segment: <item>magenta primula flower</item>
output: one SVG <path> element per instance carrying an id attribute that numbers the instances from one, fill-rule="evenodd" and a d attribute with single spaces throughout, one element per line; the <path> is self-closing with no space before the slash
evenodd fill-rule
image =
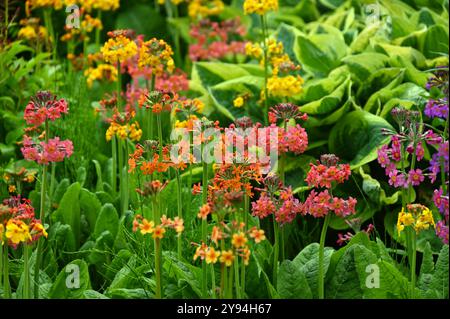
<path id="1" fill-rule="evenodd" d="M 425 177 L 424 176 L 421 169 L 413 169 L 409 171 L 408 176 L 408 182 L 414 186 L 416 186 L 420 185 L 421 182 L 423 182 Z"/>

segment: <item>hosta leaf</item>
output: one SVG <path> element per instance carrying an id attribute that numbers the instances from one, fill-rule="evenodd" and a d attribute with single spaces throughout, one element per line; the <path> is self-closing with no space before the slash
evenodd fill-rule
<path id="1" fill-rule="evenodd" d="M 350 76 L 345 81 L 336 88 L 331 94 L 324 97 L 318 100 L 309 103 L 300 107 L 300 111 L 312 115 L 322 115 L 327 114 L 333 111 L 337 108 L 348 88 L 351 83 Z"/>
<path id="2" fill-rule="evenodd" d="M 388 61 L 388 57 L 386 55 L 378 53 L 360 53 L 362 54 L 353 55 L 345 57 L 342 61 L 347 65 L 351 73 L 353 73 L 362 83 L 372 74 L 376 71 L 382 68 L 386 65 Z"/>
<path id="3" fill-rule="evenodd" d="M 234 64 L 223 63 L 219 62 L 198 62 L 194 63 L 192 71 L 192 81 L 195 81 L 201 84 L 205 90 L 204 93 L 207 93 L 207 88 L 221 83 L 226 80 L 229 80 L 244 76 L 249 75 L 249 72 L 238 66 Z"/>
<path id="4" fill-rule="evenodd" d="M 382 128 L 389 129 L 394 129 L 389 123 L 382 118 L 366 112 L 358 110 L 347 114 L 337 123 L 331 131 L 329 138 L 329 147 L 331 152 L 337 155 L 342 159 L 349 162 L 353 169 L 359 167 L 372 161 L 377 158 L 377 148 L 381 145 L 388 142 L 389 138 L 382 134 Z"/>
<path id="5" fill-rule="evenodd" d="M 90 231 L 93 231 L 97 220 L 97 217 L 102 207 L 100 202 L 95 194 L 83 188 L 80 192 L 80 207 L 82 212 L 85 216 L 87 220 L 89 225 Z"/>

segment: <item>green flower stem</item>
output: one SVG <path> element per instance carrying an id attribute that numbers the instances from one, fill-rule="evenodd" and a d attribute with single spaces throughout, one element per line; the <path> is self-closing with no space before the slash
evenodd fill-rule
<path id="1" fill-rule="evenodd" d="M 112 147 L 112 174 L 111 178 L 113 194 L 115 195 L 117 191 L 117 139 L 115 135 L 113 135 L 111 143 Z"/>
<path id="2" fill-rule="evenodd" d="M 441 181 L 443 192 L 443 194 L 447 194 L 447 186 L 446 181 L 447 175 L 445 171 L 445 160 L 442 156 L 440 161 L 441 163 Z M 443 137 L 444 140 L 448 140 L 447 136 L 449 125 L 449 117 L 447 117 L 444 130 Z"/>
<path id="3" fill-rule="evenodd" d="M 54 192 L 55 184 L 56 180 L 55 179 L 56 168 L 56 164 L 54 161 L 51 165 L 51 170 L 50 185 L 49 196 L 52 197 Z"/>
<path id="4" fill-rule="evenodd" d="M 162 161 L 162 160 L 163 140 L 161 139 L 163 138 L 162 127 L 161 113 L 158 113 L 157 116 L 158 137 L 159 147 L 159 156 L 160 156 L 159 160 Z"/>
<path id="5" fill-rule="evenodd" d="M 273 214 L 273 219 L 274 239 L 274 243 L 273 247 L 274 247 L 273 268 L 273 284 L 275 288 L 277 285 L 278 266 L 279 256 L 279 245 L 280 240 L 279 235 L 279 227 L 276 220 L 274 215 Z"/>
<path id="6" fill-rule="evenodd" d="M 121 207 L 121 214 L 125 213 L 124 212 L 123 208 L 124 202 L 124 194 L 123 196 L 125 185 L 124 186 L 123 169 L 124 165 L 123 150 L 123 142 L 124 141 L 119 138 L 118 143 L 118 160 L 119 180 L 119 191 Z"/>
<path id="7" fill-rule="evenodd" d="M 202 294 L 203 298 L 207 298 L 207 265 L 205 261 L 202 264 L 202 285 L 201 283 Z M 202 228 L 202 240 L 205 244 L 206 243 L 207 231 L 207 221 L 204 219 L 202 219 L 201 230 Z"/>
<path id="8" fill-rule="evenodd" d="M 5 19 L 4 21 L 5 31 L 4 40 L 6 44 L 8 36 L 9 20 L 9 0 L 5 0 L 4 9 L 5 7 Z"/>
<path id="9" fill-rule="evenodd" d="M 155 296 L 158 300 L 162 298 L 162 273 L 161 268 L 162 264 L 161 259 L 162 255 L 161 246 L 161 240 L 155 237 L 154 242 L 155 252 L 154 250 L 155 258 L 155 269 L 156 285 L 156 289 Z M 157 195 L 153 195 L 153 218 L 155 225 L 159 225 L 160 223 L 159 205 L 158 204 Z"/>
<path id="10" fill-rule="evenodd" d="M 210 265 L 211 275 L 212 291 L 212 298 L 215 299 L 216 299 L 216 291 L 215 274 L 214 263 L 211 263 Z"/>
<path id="11" fill-rule="evenodd" d="M 239 261 L 237 257 L 237 255 L 234 260 L 234 272 L 236 297 L 237 299 L 241 299 L 241 292 L 239 276 Z"/>
<path id="12" fill-rule="evenodd" d="M 415 230 L 411 227 L 412 233 L 412 252 L 411 271 L 411 299 L 415 298 L 416 278 L 416 259 L 417 255 L 416 246 L 416 240 L 417 238 Z"/>
<path id="13" fill-rule="evenodd" d="M 265 124 L 268 125 L 269 124 L 268 119 L 269 104 L 268 103 L 268 85 L 267 87 L 268 79 L 268 56 L 267 39 L 267 35 L 268 31 L 267 30 L 266 19 L 265 15 L 261 15 L 261 23 L 263 34 L 263 45 L 264 67 L 264 100 L 265 120 Z"/>
<path id="14" fill-rule="evenodd" d="M 40 270 L 43 257 L 43 249 L 44 239 L 39 237 L 37 246 L 35 267 L 34 272 L 34 296 L 36 299 L 39 298 L 39 286 Z M 41 190 L 39 219 L 41 220 L 42 225 L 45 225 L 45 220 L 46 214 L 45 214 L 47 186 L 47 174 L 48 166 L 44 164 L 42 169 L 41 184 Z M 49 139 L 50 130 L 49 129 L 49 123 L 47 119 L 45 122 L 45 142 L 48 143 Z"/>
<path id="15" fill-rule="evenodd" d="M 3 250 L 3 257 L 2 255 L 3 261 L 3 293 L 4 299 L 10 299 L 11 297 L 10 285 L 9 280 L 9 266 L 8 251 L 8 247 L 6 244 Z"/>
<path id="16" fill-rule="evenodd" d="M 146 112 L 146 119 L 148 135 L 147 134 L 147 139 L 150 140 L 153 138 L 153 113 L 151 109 L 147 109 Z M 154 91 L 155 90 L 156 82 L 156 76 L 152 74 L 152 78 L 150 84 L 149 84 L 147 80 L 147 88 L 149 92 L 149 93 Z"/>
<path id="17" fill-rule="evenodd" d="M 159 238 L 155 238 L 155 265 L 156 285 L 156 295 L 155 295 L 157 299 L 161 299 L 162 297 L 162 288 L 161 267 L 161 241 Z"/>
<path id="18" fill-rule="evenodd" d="M 100 28 L 96 28 L 95 37 L 95 41 L 96 47 L 99 47 L 100 45 L 100 30 L 101 32 Z M 102 11 L 99 9 L 98 12 L 97 17 L 101 22 L 102 20 Z"/>
<path id="19" fill-rule="evenodd" d="M 125 145 L 124 150 L 125 154 L 124 155 L 124 169 L 122 169 L 123 174 L 124 178 L 124 189 L 123 191 L 124 199 L 123 209 L 124 213 L 128 208 L 129 200 L 129 181 L 128 168 L 129 170 L 128 162 L 127 157 L 128 159 L 128 140 L 125 140 Z"/>
<path id="20" fill-rule="evenodd" d="M 330 220 L 330 214 L 329 214 L 325 216 L 324 222 L 322 228 L 320 239 L 319 254 L 319 260 L 318 279 L 318 291 L 319 299 L 324 299 L 324 248 L 327 230 Z"/>
<path id="21" fill-rule="evenodd" d="M 203 168 L 202 173 L 202 203 L 205 204 L 207 203 L 207 198 L 208 170 L 208 166 L 207 164 L 204 160 L 202 163 Z M 205 262 L 203 262 L 202 265 L 202 294 L 205 298 L 207 295 L 207 270 L 206 266 L 207 266 Z M 205 244 L 207 240 L 207 221 L 206 219 L 202 219 L 202 240 Z M 203 153 L 203 144 L 202 146 L 202 155 Z"/>
<path id="22" fill-rule="evenodd" d="M 245 259 L 242 259 L 241 268 L 241 298 L 245 298 L 246 277 L 246 266 L 244 260 Z M 248 220 L 250 201 L 250 197 L 246 194 L 244 194 L 244 217 L 245 229 L 247 232 L 248 228 Z"/>
<path id="23" fill-rule="evenodd" d="M 182 209 L 182 184 L 180 176 L 180 173 L 178 169 L 176 169 L 177 192 L 177 216 L 181 219 L 183 218 Z M 177 239 L 177 250 L 178 258 L 181 259 L 182 257 L 182 244 L 181 235 L 179 235 Z"/>
<path id="24" fill-rule="evenodd" d="M 192 150 L 191 150 L 193 143 L 193 132 L 191 131 L 188 133 L 190 134 L 189 161 L 189 173 L 187 189 L 188 189 L 188 200 L 186 210 L 187 214 L 190 214 L 191 210 L 192 194 L 192 175 L 193 177 L 192 170 L 192 164 L 190 161 L 190 155 L 192 154 Z"/>
<path id="25" fill-rule="evenodd" d="M 2 288 L 3 284 L 3 238 L 0 238 L 0 285 Z"/>
<path id="26" fill-rule="evenodd" d="M 23 247 L 24 269 L 23 267 L 24 275 L 24 283 L 23 288 L 22 295 L 24 299 L 30 299 L 30 277 L 29 260 L 30 246 L 24 244 Z"/>
<path id="27" fill-rule="evenodd" d="M 229 274 L 228 281 L 229 279 L 228 286 L 228 290 L 227 297 L 225 298 L 232 299 L 233 297 L 233 267 L 233 263 L 229 268 Z"/>
<path id="28" fill-rule="evenodd" d="M 121 69 L 121 65 L 120 60 L 118 60 L 117 65 L 117 69 L 118 73 L 117 78 L 117 107 L 120 113 L 121 110 L 122 102 L 122 98 L 121 94 L 122 92 L 122 88 Z"/>

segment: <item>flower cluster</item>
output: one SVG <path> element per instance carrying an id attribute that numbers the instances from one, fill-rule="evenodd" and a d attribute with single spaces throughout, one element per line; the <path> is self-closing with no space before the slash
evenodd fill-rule
<path id="1" fill-rule="evenodd" d="M 36 178 L 37 170 L 33 169 L 27 169 L 24 167 L 20 167 L 12 169 L 6 169 L 2 179 L 8 186 L 8 193 L 15 193 L 17 189 L 16 185 L 20 185 L 22 183 L 33 183 Z"/>
<path id="2" fill-rule="evenodd" d="M 58 100 L 56 96 L 51 93 L 47 91 L 39 91 L 36 95 L 32 97 L 30 101 L 27 105 L 24 112 L 24 119 L 28 125 L 41 126 L 46 120 L 54 121 L 62 116 L 62 114 L 68 114 L 68 107 L 67 102 L 63 99 Z"/>
<path id="3" fill-rule="evenodd" d="M 424 172 L 419 168 L 412 167 L 408 170 L 402 167 L 402 163 L 406 160 L 405 156 L 414 156 L 419 163 L 422 160 L 425 154 L 423 143 L 431 145 L 436 145 L 442 142 L 442 138 L 430 130 L 422 134 L 418 129 L 417 116 L 417 112 L 396 108 L 392 112 L 394 117 L 399 123 L 401 128 L 405 128 L 399 133 L 385 131 L 386 134 L 392 135 L 391 142 L 391 146 L 387 145 L 383 145 L 378 151 L 378 161 L 381 166 L 385 168 L 386 174 L 389 178 L 389 184 L 394 187 L 402 187 L 407 188 L 410 186 L 419 186 L 425 179 Z M 440 168 L 435 166 L 432 161 L 430 178 L 434 181 Z M 437 161 L 439 153 L 432 158 Z"/>
<path id="4" fill-rule="evenodd" d="M 73 143 L 69 140 L 61 140 L 57 137 L 51 139 L 47 134 L 50 133 L 46 124 L 46 130 L 40 137 L 44 134 L 45 139 L 44 141 L 25 135 L 23 141 L 23 145 L 21 151 L 25 159 L 29 161 L 34 161 L 42 165 L 47 165 L 51 162 L 60 162 L 73 155 Z M 25 130 L 30 131 L 38 130 L 41 125 L 49 121 L 53 121 L 68 113 L 68 106 L 65 100 L 57 100 L 56 96 L 46 91 L 42 92 L 38 92 L 31 100 L 25 108 L 24 117 L 27 123 L 34 126 Z"/>
<path id="5" fill-rule="evenodd" d="M 245 0 L 244 5 L 244 13 L 246 14 L 250 14 L 255 13 L 259 15 L 263 15 L 268 12 L 270 11 L 274 11 L 278 10 L 279 5 L 278 0 Z"/>
<path id="6" fill-rule="evenodd" d="M 222 0 L 190 0 L 188 8 L 188 15 L 193 19 L 200 19 L 205 18 L 209 16 L 213 16 L 218 15 L 222 12 L 224 8 L 224 4 Z"/>
<path id="7" fill-rule="evenodd" d="M 317 218 L 323 217 L 329 214 L 329 212 L 333 212 L 338 216 L 344 218 L 350 215 L 355 214 L 355 210 L 357 202 L 354 198 L 350 197 L 346 200 L 332 195 L 331 190 L 334 184 L 340 184 L 348 180 L 351 173 L 349 164 L 338 164 L 339 158 L 332 154 L 329 155 L 322 155 L 321 158 L 320 163 L 314 164 L 310 164 L 311 168 L 305 180 L 310 187 L 325 188 L 325 190 L 318 192 L 314 189 L 311 191 L 302 208 L 302 212 L 304 215 L 309 214 Z"/>
<path id="8" fill-rule="evenodd" d="M 174 229 L 179 237 L 184 230 L 184 220 L 176 216 L 173 220 L 164 215 L 160 218 L 160 223 L 156 225 L 154 221 L 149 221 L 140 215 L 136 215 L 133 224 L 133 232 L 139 231 L 142 235 L 151 234 L 154 239 L 163 239 L 167 229 Z"/>
<path id="9" fill-rule="evenodd" d="M 276 175 L 269 174 L 264 180 L 264 187 L 258 200 L 252 203 L 252 215 L 262 219 L 274 214 L 275 219 L 281 226 L 287 223 L 291 223 L 296 217 L 296 216 L 302 212 L 302 205 L 299 200 L 295 198 L 291 187 L 284 187 L 279 179 Z"/>
<path id="10" fill-rule="evenodd" d="M 443 218 L 443 220 L 438 221 L 436 224 L 436 232 L 437 236 L 441 238 L 444 244 L 449 244 L 449 229 L 448 225 L 449 217 L 449 197 L 448 192 L 445 194 L 442 187 L 438 190 L 435 190 L 433 196 L 433 201 L 436 207 L 437 207 Z"/>
<path id="11" fill-rule="evenodd" d="M 57 10 L 58 10 L 62 9 L 64 2 L 63 0 L 27 0 L 26 3 L 27 7 L 34 9 L 34 8 L 51 7 Z"/>
<path id="12" fill-rule="evenodd" d="M 116 82 L 118 79 L 118 73 L 117 68 L 109 64 L 101 64 L 95 68 L 90 68 L 85 71 L 84 74 L 86 76 L 86 80 L 88 85 L 88 87 L 92 87 L 94 81 L 100 80 L 104 80 L 110 82 Z"/>
<path id="13" fill-rule="evenodd" d="M 170 160 L 169 149 L 166 147 L 163 148 L 162 153 L 162 159 L 158 153 L 158 141 L 146 141 L 145 147 L 139 144 L 136 146 L 136 150 L 131 154 L 130 153 L 128 161 L 129 167 L 129 173 L 134 173 L 138 167 L 143 175 L 151 175 L 156 172 L 161 173 L 166 172 L 170 167 L 174 165 Z M 182 168 L 180 169 L 184 169 L 184 162 Z"/>
<path id="14" fill-rule="evenodd" d="M 6 243 L 15 248 L 22 243 L 29 245 L 37 241 L 42 236 L 47 237 L 47 233 L 41 222 L 35 218 L 34 208 L 29 200 L 18 196 L 19 197 L 14 197 L 4 200 L 3 204 L 0 204 L 0 244 Z"/>
<path id="15" fill-rule="evenodd" d="M 114 135 L 115 136 L 119 139 L 124 140 L 128 138 L 132 141 L 139 141 L 141 138 L 143 133 L 139 126 L 139 122 L 135 122 L 131 124 L 127 124 L 121 125 L 115 122 L 112 122 L 106 132 L 106 140 L 110 142 Z"/>
<path id="16" fill-rule="evenodd" d="M 21 151 L 25 159 L 29 161 L 34 161 L 42 165 L 47 165 L 51 162 L 62 162 L 66 158 L 72 157 L 73 152 L 73 143 L 69 140 L 65 140 L 61 141 L 59 137 L 56 137 L 47 141 L 49 142 L 42 141 L 37 143 L 31 138 L 27 136 L 24 136 L 23 145 Z"/>
<path id="17" fill-rule="evenodd" d="M 111 37 L 104 45 L 101 49 L 101 52 L 105 61 L 113 64 L 118 63 L 122 63 L 131 58 L 137 54 L 137 46 L 135 42 L 131 38 L 129 33 L 125 30 L 118 30 L 120 31 L 111 32 L 107 34 Z"/>
<path id="18" fill-rule="evenodd" d="M 120 0 L 64 0 L 66 6 L 77 4 L 82 6 L 82 8 L 89 12 L 94 11 L 92 10 L 110 11 L 114 11 L 120 8 Z"/>
<path id="19" fill-rule="evenodd" d="M 445 98 L 436 99 L 438 100 L 430 99 L 427 103 L 424 112 L 424 114 L 430 118 L 434 118 L 436 117 L 445 119 L 449 116 L 449 112 L 448 97 L 443 97 Z"/>
<path id="20" fill-rule="evenodd" d="M 279 97 L 294 96 L 299 94 L 303 91 L 302 86 L 304 82 L 303 78 L 298 73 L 300 66 L 295 64 L 284 51 L 284 47 L 282 42 L 278 42 L 274 39 L 268 39 L 265 44 L 268 62 L 272 69 L 272 76 L 268 80 L 267 87 L 270 95 Z M 249 43 L 246 44 L 245 50 L 248 56 L 258 59 L 263 66 L 264 64 L 264 49 L 257 43 Z"/>
<path id="21" fill-rule="evenodd" d="M 189 56 L 193 61 L 204 60 L 211 60 L 223 58 L 230 54 L 245 54 L 245 42 L 242 41 L 242 37 L 245 35 L 246 31 L 241 23 L 239 18 L 218 22 L 214 22 L 208 19 L 202 20 L 192 26 L 190 32 L 191 37 L 196 41 L 189 46 Z"/>
<path id="22" fill-rule="evenodd" d="M 172 48 L 163 40 L 159 40 L 155 38 L 140 44 L 138 65 L 141 69 L 147 67 L 151 68 L 152 74 L 156 76 L 160 76 L 166 71 L 172 73 L 175 67 L 174 61 L 172 57 L 173 53 Z"/>
<path id="23" fill-rule="evenodd" d="M 42 42 L 48 38 L 48 33 L 47 29 L 39 24 L 39 18 L 30 18 L 28 19 L 24 19 L 20 20 L 20 25 L 22 26 L 18 33 L 18 38 L 26 40 L 30 42 L 34 42 L 38 43 Z"/>
<path id="24" fill-rule="evenodd" d="M 423 230 L 427 230 L 431 227 L 435 227 L 435 224 L 432 212 L 427 207 L 420 204 L 408 204 L 406 212 L 403 207 L 398 216 L 397 227 L 399 237 L 401 233 L 406 227 L 411 226 L 415 230 L 417 234 Z"/>
<path id="25" fill-rule="evenodd" d="M 248 265 L 250 260 L 251 252 L 248 242 L 250 237 L 257 244 L 265 240 L 265 235 L 263 230 L 253 227 L 247 231 L 245 230 L 246 224 L 241 222 L 233 221 L 229 224 L 223 222 L 213 227 L 210 238 L 211 244 L 209 246 L 205 243 L 193 245 L 197 246 L 193 259 L 195 260 L 199 259 L 206 262 L 208 264 L 214 264 L 219 262 L 227 267 L 231 267 L 235 261 L 235 259 L 241 257 L 245 265 Z"/>

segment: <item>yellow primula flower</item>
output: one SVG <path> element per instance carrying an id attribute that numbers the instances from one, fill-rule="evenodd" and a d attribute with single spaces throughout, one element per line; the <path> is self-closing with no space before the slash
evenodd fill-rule
<path id="1" fill-rule="evenodd" d="M 290 75 L 282 77 L 273 76 L 268 79 L 267 88 L 270 95 L 278 97 L 289 97 L 294 96 L 300 94 L 303 90 L 302 86 L 305 81 L 298 75 L 296 76 Z"/>
<path id="2" fill-rule="evenodd" d="M 240 108 L 241 107 L 244 105 L 244 100 L 242 96 L 237 97 L 236 99 L 234 99 L 233 103 L 234 107 Z"/>
<path id="3" fill-rule="evenodd" d="M 274 11 L 278 10 L 279 5 L 278 0 L 245 0 L 244 5 L 244 13 L 246 14 L 250 14 L 255 13 L 261 15 L 263 15 L 269 11 Z"/>
<path id="4" fill-rule="evenodd" d="M 28 225 L 21 221 L 15 220 L 16 221 L 11 220 L 7 222 L 6 229 L 6 238 L 10 240 L 14 245 L 20 244 L 21 242 L 25 242 L 31 240 L 32 238 L 30 234 Z"/>
<path id="5" fill-rule="evenodd" d="M 63 6 L 63 1 L 61 0 L 28 0 L 28 3 L 31 8 L 48 7 L 52 7 L 57 10 L 60 10 Z"/>
<path id="6" fill-rule="evenodd" d="M 118 72 L 117 68 L 112 65 L 108 64 L 101 64 L 96 68 L 90 68 L 85 71 L 84 74 L 85 75 L 88 87 L 92 87 L 94 81 L 101 80 L 105 80 L 109 82 L 116 82 L 118 79 Z"/>
<path id="7" fill-rule="evenodd" d="M 220 261 L 222 263 L 226 265 L 224 266 L 231 267 L 235 258 L 235 257 L 232 250 L 227 250 L 229 251 L 223 251 L 221 252 Z"/>
<path id="8" fill-rule="evenodd" d="M 154 227 L 155 225 L 153 221 L 147 221 L 147 219 L 143 219 L 142 224 L 139 225 L 139 228 L 142 235 L 151 234 L 153 233 L 155 229 Z"/>
<path id="9" fill-rule="evenodd" d="M 101 50 L 101 52 L 105 61 L 113 64 L 118 62 L 122 63 L 137 54 L 137 47 L 136 43 L 132 40 L 122 35 L 120 35 L 114 38 L 110 38 L 104 45 Z"/>
<path id="10" fill-rule="evenodd" d="M 206 252 L 206 263 L 209 264 L 215 264 L 218 260 L 221 253 L 219 252 L 221 251 L 216 251 L 213 247 L 209 247 L 207 251 Z"/>
<path id="11" fill-rule="evenodd" d="M 232 235 L 232 245 L 236 248 L 240 248 L 245 246 L 248 240 L 245 234 L 246 233 L 240 232 Z"/>
<path id="12" fill-rule="evenodd" d="M 399 212 L 397 223 L 397 229 L 399 237 L 404 228 L 409 226 L 413 227 L 416 233 L 426 230 L 430 228 L 430 226 L 435 227 L 435 222 L 431 210 L 424 206 L 419 204 L 410 204 L 407 208 L 407 213 L 403 207 L 400 213 Z"/>
<path id="13" fill-rule="evenodd" d="M 174 61 L 172 57 L 174 53 L 170 45 L 163 40 L 159 40 L 155 38 L 151 39 L 151 40 L 144 42 L 140 49 L 139 55 L 139 59 L 138 64 L 140 68 L 149 67 L 151 68 L 153 73 L 157 76 L 161 76 L 165 71 L 172 73 L 175 67 Z"/>
<path id="14" fill-rule="evenodd" d="M 33 26 L 29 25 L 21 28 L 18 33 L 18 38 L 23 39 L 30 41 L 39 39 L 43 39 L 47 37 L 47 30 L 45 27 L 41 26 Z"/>
<path id="15" fill-rule="evenodd" d="M 190 17 L 195 19 L 200 18 L 205 18 L 209 16 L 218 15 L 223 11 L 224 7 L 224 3 L 220 0 L 191 0 L 188 7 L 188 13 Z"/>

